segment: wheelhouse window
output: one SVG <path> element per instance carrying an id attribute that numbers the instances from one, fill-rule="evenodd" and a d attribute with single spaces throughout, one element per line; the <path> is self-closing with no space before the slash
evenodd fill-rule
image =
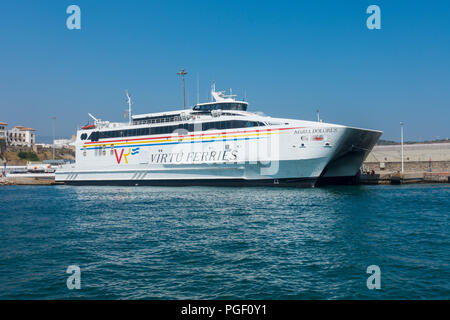
<path id="1" fill-rule="evenodd" d="M 148 117 L 140 119 L 133 120 L 133 122 L 135 125 L 140 124 L 144 124 L 149 123 L 147 124 L 156 123 L 173 122 L 182 120 L 179 114 L 174 114 L 176 115 L 168 115 L 160 116 Z"/>
<path id="2" fill-rule="evenodd" d="M 247 109 L 247 105 L 248 104 L 244 103 L 232 102 L 234 103 L 215 103 L 211 104 L 199 105 L 194 106 L 193 110 L 199 111 L 203 111 L 222 110 L 229 110 L 246 111 Z"/>

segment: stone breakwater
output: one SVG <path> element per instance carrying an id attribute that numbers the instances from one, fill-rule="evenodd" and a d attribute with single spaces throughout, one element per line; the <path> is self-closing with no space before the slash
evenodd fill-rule
<path id="1" fill-rule="evenodd" d="M 50 185 L 61 184 L 56 182 L 55 181 L 55 174 L 49 173 L 38 174 L 32 173 L 27 174 L 10 174 L 0 179 L 0 184 L 3 185 Z"/>

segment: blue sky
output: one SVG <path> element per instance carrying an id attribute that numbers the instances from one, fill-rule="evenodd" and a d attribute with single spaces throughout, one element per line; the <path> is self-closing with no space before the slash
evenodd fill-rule
<path id="1" fill-rule="evenodd" d="M 175 73 L 184 67 L 189 73 L 186 78 L 188 105 L 195 103 L 197 76 L 200 84 L 200 101 L 208 100 L 210 80 L 216 80 L 217 89 L 230 89 L 242 97 L 246 93 L 252 111 L 261 111 L 268 115 L 313 120 L 319 107 L 323 121 L 382 130 L 384 139 L 399 140 L 399 122 L 404 120 L 406 140 L 432 139 L 450 137 L 450 3 L 446 1 L 153 1 L 103 1 L 97 0 L 9 1 L 0 3 L 0 121 L 34 127 L 38 136 L 51 136 L 51 116 L 57 116 L 57 136 L 68 137 L 89 120 L 87 111 L 103 119 L 121 121 L 126 107 L 124 90 L 128 89 L 133 97 L 135 113 L 157 112 L 182 108 L 181 80 Z M 66 25 L 66 8 L 73 3 L 81 7 L 82 30 L 67 30 Z M 381 9 L 382 30 L 369 30 L 366 26 L 366 7 L 376 3 Z"/>

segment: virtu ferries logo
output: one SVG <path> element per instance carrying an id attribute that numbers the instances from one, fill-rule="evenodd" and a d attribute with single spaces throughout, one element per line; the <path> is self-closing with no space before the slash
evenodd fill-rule
<path id="1" fill-rule="evenodd" d="M 116 159 L 118 164 L 120 164 L 122 160 L 122 158 L 124 159 L 126 164 L 128 164 L 128 156 L 132 155 L 136 155 L 140 153 L 139 152 L 140 148 L 129 148 L 128 151 L 128 153 L 124 154 L 124 149 L 121 150 L 120 155 L 118 154 L 116 149 L 114 150 Z"/>

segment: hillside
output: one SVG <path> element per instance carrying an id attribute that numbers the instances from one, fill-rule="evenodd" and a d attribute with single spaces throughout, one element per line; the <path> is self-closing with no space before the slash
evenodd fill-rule
<path id="1" fill-rule="evenodd" d="M 20 147 L 7 147 L 5 152 L 0 155 L 0 160 L 2 163 L 6 161 L 8 165 L 26 165 L 28 161 L 36 161 L 51 160 L 53 157 L 51 148 L 37 148 L 36 147 L 34 151 L 33 148 Z M 60 160 L 75 160 L 75 153 L 73 149 L 65 148 L 60 149 L 55 149 L 55 159 Z"/>

